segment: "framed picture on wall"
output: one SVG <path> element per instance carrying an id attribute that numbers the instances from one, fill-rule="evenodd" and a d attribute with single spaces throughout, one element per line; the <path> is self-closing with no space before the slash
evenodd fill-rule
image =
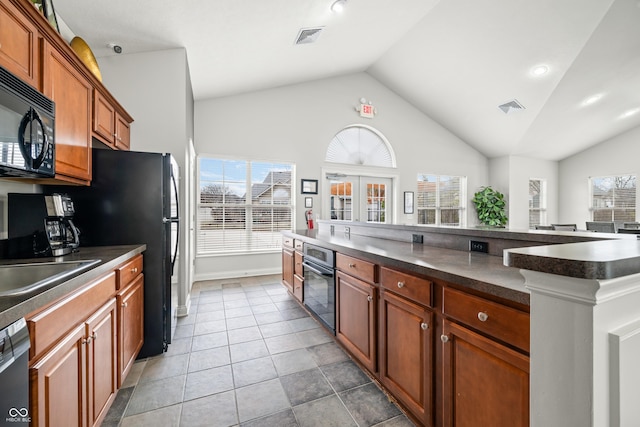
<path id="1" fill-rule="evenodd" d="M 407 214 L 413 214 L 414 212 L 414 192 L 410 191 L 405 191 L 404 194 L 404 213 Z"/>
<path id="2" fill-rule="evenodd" d="M 312 208 L 313 206 L 313 198 L 311 197 L 305 197 L 305 208 Z"/>
<path id="3" fill-rule="evenodd" d="M 301 179 L 301 193 L 304 194 L 318 194 L 318 180 L 315 180 Z"/>

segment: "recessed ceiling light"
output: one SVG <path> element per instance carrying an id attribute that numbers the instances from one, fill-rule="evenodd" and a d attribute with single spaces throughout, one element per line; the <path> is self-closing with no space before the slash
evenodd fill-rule
<path id="1" fill-rule="evenodd" d="M 636 108 L 628 110 L 619 116 L 620 119 L 624 119 L 632 116 L 635 115 L 640 112 L 640 107 Z"/>
<path id="2" fill-rule="evenodd" d="M 531 73 L 532 75 L 537 77 L 541 76 L 545 74 L 549 71 L 549 67 L 545 65 L 539 65 L 537 66 L 536 66 L 531 69 Z"/>
<path id="3" fill-rule="evenodd" d="M 598 93 L 590 96 L 584 99 L 581 104 L 583 106 L 588 106 L 597 103 L 601 98 L 602 100 L 603 95 L 602 93 Z"/>
<path id="4" fill-rule="evenodd" d="M 335 13 L 341 13 L 344 9 L 346 2 L 346 0 L 337 0 L 332 4 L 331 9 L 331 11 Z"/>

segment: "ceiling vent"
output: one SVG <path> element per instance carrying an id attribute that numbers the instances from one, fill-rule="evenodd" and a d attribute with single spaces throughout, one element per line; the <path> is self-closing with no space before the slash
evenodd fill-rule
<path id="1" fill-rule="evenodd" d="M 526 108 L 515 99 L 513 100 L 498 106 L 498 108 L 504 112 L 506 114 L 508 114 L 514 111 L 520 110 L 524 110 Z"/>
<path id="2" fill-rule="evenodd" d="M 301 29 L 298 34 L 295 44 L 299 45 L 300 44 L 307 44 L 314 43 L 318 38 L 320 34 L 324 27 L 316 27 L 312 28 Z"/>

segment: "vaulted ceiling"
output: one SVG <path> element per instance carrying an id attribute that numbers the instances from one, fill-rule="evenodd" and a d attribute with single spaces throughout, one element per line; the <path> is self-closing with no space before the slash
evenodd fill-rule
<path id="1" fill-rule="evenodd" d="M 640 0 L 619 0 L 348 0 L 341 15 L 329 11 L 333 0 L 168 0 L 142 1 L 120 0 L 100 1 L 53 0 L 57 13 L 72 32 L 88 42 L 97 58 L 115 54 L 109 44 L 119 44 L 127 54 L 181 47 L 186 48 L 194 94 L 197 100 L 231 95 L 361 71 L 368 73 L 488 157 L 512 155 L 558 160 L 640 125 Z M 315 43 L 299 45 L 294 43 L 300 29 L 323 27 Z M 498 107 L 515 100 L 524 108 Z M 548 72 L 536 76 L 532 70 L 543 65 Z"/>

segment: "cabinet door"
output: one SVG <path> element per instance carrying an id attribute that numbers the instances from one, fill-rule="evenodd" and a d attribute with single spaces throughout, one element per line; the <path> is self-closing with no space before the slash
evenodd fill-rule
<path id="1" fill-rule="evenodd" d="M 44 42 L 43 57 L 43 92 L 55 102 L 56 111 L 55 134 L 55 153 L 56 161 L 55 166 L 56 178 L 73 182 L 87 184 L 91 179 L 91 110 L 92 88 L 89 82 L 56 50 Z"/>
<path id="2" fill-rule="evenodd" d="M 5 68 L 33 87 L 38 88 L 36 59 L 37 57 L 37 28 L 8 0 L 0 0 L 0 64 Z"/>
<path id="3" fill-rule="evenodd" d="M 529 426 L 529 358 L 502 345 L 449 321 L 444 320 L 442 337 L 443 345 L 444 427 L 473 427 L 487 425 L 494 427 L 522 427 Z"/>
<path id="4" fill-rule="evenodd" d="M 111 104 L 96 90 L 93 91 L 93 130 L 102 141 L 111 146 L 115 146 L 116 125 L 115 122 L 115 110 Z"/>
<path id="5" fill-rule="evenodd" d="M 114 399 L 117 388 L 117 358 L 116 354 L 117 346 L 116 301 L 112 299 L 89 319 L 85 324 L 87 341 L 87 365 L 88 405 L 87 417 L 89 426 L 99 424 L 106 415 L 108 409 Z"/>
<path id="6" fill-rule="evenodd" d="M 293 279 L 294 281 L 294 285 L 293 294 L 296 299 L 301 302 L 303 302 L 303 293 L 304 279 L 296 274 L 295 274 Z"/>
<path id="7" fill-rule="evenodd" d="M 31 387 L 31 408 L 32 426 L 53 427 L 65 427 L 86 426 L 86 420 L 87 397 L 86 390 L 86 361 L 85 326 L 81 324 L 64 337 L 52 350 L 47 353 L 30 369 Z"/>
<path id="8" fill-rule="evenodd" d="M 117 383 L 120 388 L 127 374 L 131 368 L 143 344 L 144 338 L 144 275 L 140 274 L 131 285 L 122 290 L 117 296 L 119 341 L 118 344 L 119 349 L 118 354 L 118 374 Z"/>
<path id="9" fill-rule="evenodd" d="M 282 281 L 289 291 L 289 292 L 293 293 L 294 289 L 293 287 L 294 277 L 294 255 L 293 251 L 289 250 L 283 248 L 282 255 Z"/>
<path id="10" fill-rule="evenodd" d="M 382 382 L 392 393 L 399 400 L 426 426 L 431 426 L 433 422 L 433 415 L 432 411 L 433 375 L 432 361 L 433 355 L 433 314 L 430 309 L 413 303 L 403 298 L 382 290 L 380 302 L 380 378 Z"/>
<path id="11" fill-rule="evenodd" d="M 372 285 L 338 271 L 336 278 L 337 307 L 336 320 L 336 338 L 366 367 L 372 372 L 377 372 L 377 342 L 376 338 L 377 288 Z"/>
<path id="12" fill-rule="evenodd" d="M 123 150 L 130 150 L 130 126 L 129 122 L 116 112 L 115 120 L 116 132 L 116 138 L 115 142 L 118 149 Z"/>

